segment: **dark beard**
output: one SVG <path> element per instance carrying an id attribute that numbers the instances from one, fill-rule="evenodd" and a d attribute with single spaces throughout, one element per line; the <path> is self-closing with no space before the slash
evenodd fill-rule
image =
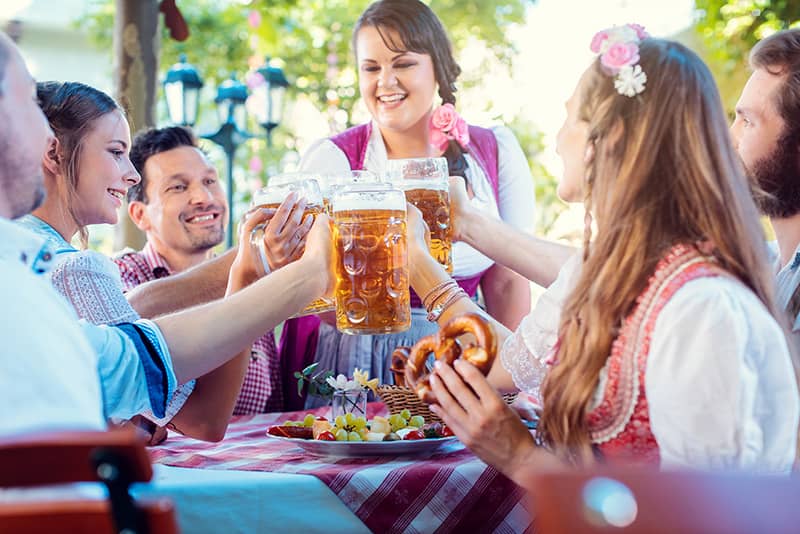
<path id="1" fill-rule="evenodd" d="M 783 134 L 780 138 L 774 151 L 769 155 L 755 162 L 749 171 L 752 181 L 762 190 L 754 192 L 754 199 L 761 213 L 773 219 L 787 218 L 800 213 L 800 127 L 796 131 Z"/>

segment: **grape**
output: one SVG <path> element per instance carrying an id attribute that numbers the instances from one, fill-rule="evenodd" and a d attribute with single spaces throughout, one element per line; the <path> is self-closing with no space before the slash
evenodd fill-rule
<path id="1" fill-rule="evenodd" d="M 391 431 L 395 432 L 400 429 L 407 427 L 407 420 L 399 415 L 395 415 L 390 417 Z M 391 418 L 394 417 L 394 419 Z"/>
<path id="2" fill-rule="evenodd" d="M 400 413 L 400 415 L 403 419 L 408 420 L 411 418 L 411 414 L 409 410 L 407 409 L 403 409 Z"/>
<path id="3" fill-rule="evenodd" d="M 366 428 L 367 424 L 366 418 L 362 416 L 361 416 L 355 419 L 354 426 L 356 430 L 361 430 Z"/>
<path id="4" fill-rule="evenodd" d="M 347 412 L 345 415 L 346 425 L 350 426 L 354 425 L 355 421 L 355 416 L 351 413 L 353 412 Z"/>
<path id="5" fill-rule="evenodd" d="M 342 415 L 340 415 L 335 418 L 335 427 L 340 428 L 344 428 L 346 425 L 345 417 Z"/>
<path id="6" fill-rule="evenodd" d="M 335 435 L 336 441 L 348 441 L 348 432 L 345 430 L 340 428 L 336 431 Z"/>
<path id="7" fill-rule="evenodd" d="M 423 417 L 419 415 L 415 415 L 410 418 L 409 422 L 409 426 L 412 426 L 418 428 L 422 428 L 425 422 Z"/>
<path id="8" fill-rule="evenodd" d="M 358 442 L 359 441 L 363 441 L 361 435 L 357 432 L 350 432 L 348 435 L 348 441 Z"/>
<path id="9" fill-rule="evenodd" d="M 303 426 L 307 427 L 311 427 L 316 419 L 313 414 L 307 414 L 304 419 L 303 422 Z"/>

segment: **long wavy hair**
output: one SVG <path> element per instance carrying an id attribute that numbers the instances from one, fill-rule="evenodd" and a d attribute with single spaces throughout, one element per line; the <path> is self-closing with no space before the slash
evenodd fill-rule
<path id="1" fill-rule="evenodd" d="M 696 54 L 676 42 L 646 38 L 640 45 L 640 65 L 648 77 L 645 92 L 629 99 L 615 91 L 613 78 L 604 72 L 597 59 L 581 81 L 579 117 L 588 123 L 588 142 L 594 146 L 594 156 L 587 166 L 584 207 L 597 219 L 597 233 L 590 245 L 591 227 L 586 228 L 583 265 L 577 284 L 564 305 L 560 326 L 560 341 L 555 365 L 543 385 L 543 412 L 539 427 L 545 442 L 564 459 L 578 463 L 592 459 L 590 434 L 586 418 L 598 380 L 624 319 L 631 313 L 657 263 L 673 245 L 708 240 L 715 246 L 713 254 L 720 267 L 749 287 L 775 317 L 781 319 L 773 299 L 773 277 L 765 258 L 764 238 L 750 189 L 729 136 L 727 121 L 712 74 Z"/>

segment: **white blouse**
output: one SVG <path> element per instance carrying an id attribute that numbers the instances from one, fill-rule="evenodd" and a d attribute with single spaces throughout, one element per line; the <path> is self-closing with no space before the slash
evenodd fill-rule
<path id="1" fill-rule="evenodd" d="M 476 195 L 471 201 L 473 206 L 494 217 L 499 218 L 518 229 L 528 231 L 532 230 L 535 208 L 534 185 L 527 160 L 515 136 L 506 126 L 492 127 L 498 146 L 498 203 L 495 198 L 490 182 L 480 166 L 469 154 L 464 155 L 468 164 L 467 177 Z M 347 156 L 328 138 L 317 141 L 311 145 L 302 158 L 299 170 L 303 172 L 336 173 L 349 171 L 350 167 Z M 482 272 L 493 265 L 493 261 L 465 243 L 459 242 L 453 244 L 454 277 L 467 278 Z M 372 132 L 365 156 L 364 168 L 383 176 L 388 158 L 385 145 L 378 126 L 373 122 Z"/>
<path id="2" fill-rule="evenodd" d="M 650 425 L 659 447 L 662 468 L 747 469 L 768 472 L 789 472 L 795 457 L 800 407 L 797 383 L 783 331 L 756 296 L 740 282 L 724 277 L 705 277 L 690 281 L 678 290 L 660 312 L 652 335 L 645 376 L 645 390 L 649 407 Z M 577 255 L 565 265 L 557 279 L 500 350 L 502 364 L 511 374 L 518 388 L 540 398 L 540 387 L 548 368 L 546 361 L 554 348 L 561 308 L 580 270 L 580 259 Z M 602 397 L 606 374 L 603 369 L 594 402 Z"/>

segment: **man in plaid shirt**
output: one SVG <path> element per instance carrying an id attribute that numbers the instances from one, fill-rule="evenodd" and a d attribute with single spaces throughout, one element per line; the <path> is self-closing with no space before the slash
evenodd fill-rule
<path id="1" fill-rule="evenodd" d="M 126 251 L 114 259 L 120 270 L 123 287 L 126 292 L 143 283 L 183 271 L 201 263 L 212 255 L 212 249 L 223 240 L 228 208 L 224 192 L 219 181 L 217 172 L 197 145 L 197 141 L 190 130 L 178 126 L 141 132 L 133 141 L 130 158 L 143 180 L 128 191 L 128 212 L 134 223 L 146 234 L 147 242 L 141 251 Z M 281 411 L 283 403 L 278 356 L 273 332 L 269 331 L 254 343 L 249 366 L 233 414 L 237 415 Z"/>

